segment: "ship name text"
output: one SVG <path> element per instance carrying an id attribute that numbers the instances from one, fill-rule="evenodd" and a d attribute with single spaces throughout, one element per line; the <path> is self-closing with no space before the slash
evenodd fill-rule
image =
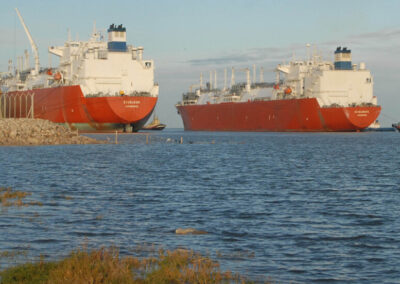
<path id="1" fill-rule="evenodd" d="M 140 104 L 141 101 L 131 100 L 124 100 L 123 103 L 125 105 L 135 105 Z"/>

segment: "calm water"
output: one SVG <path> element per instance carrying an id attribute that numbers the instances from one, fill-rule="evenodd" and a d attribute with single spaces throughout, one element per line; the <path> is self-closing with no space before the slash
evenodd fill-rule
<path id="1" fill-rule="evenodd" d="M 2 266 L 27 259 L 34 259 L 43 254 L 52 259 L 63 256 L 86 242 L 91 247 L 115 245 L 124 253 L 131 253 L 137 245 L 159 246 L 170 249 L 185 247 L 213 256 L 227 269 L 259 279 L 270 277 L 278 282 L 288 283 L 331 282 L 400 283 L 400 133 L 341 133 L 315 134 L 186 132 L 168 129 L 159 133 L 152 133 L 148 146 L 144 134 L 119 136 L 120 145 L 84 145 L 28 147 L 0 147 L 0 185 L 33 193 L 28 199 L 42 202 L 44 206 L 32 206 L 0 210 L 0 252 L 26 251 L 27 256 L 0 259 Z M 210 234 L 181 236 L 174 234 L 175 228 L 193 227 Z M 175 143 L 182 135 L 184 144 Z M 98 138 L 106 139 L 107 135 L 97 135 Z"/>

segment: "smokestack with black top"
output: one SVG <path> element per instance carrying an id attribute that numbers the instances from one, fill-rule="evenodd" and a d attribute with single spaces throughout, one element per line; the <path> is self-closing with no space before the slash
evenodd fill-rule
<path id="1" fill-rule="evenodd" d="M 111 24 L 108 30 L 108 50 L 112 52 L 124 52 L 127 50 L 126 41 L 126 28 L 121 25 L 123 24 L 116 26 L 118 25 Z"/>
<path id="2" fill-rule="evenodd" d="M 341 48 L 339 45 L 335 51 L 335 63 L 334 61 L 335 70 L 352 70 L 352 66 L 351 51 L 345 47 Z"/>

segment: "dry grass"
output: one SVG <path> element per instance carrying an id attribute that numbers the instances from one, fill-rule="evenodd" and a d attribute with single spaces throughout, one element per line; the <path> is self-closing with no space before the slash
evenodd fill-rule
<path id="1" fill-rule="evenodd" d="M 103 248 L 96 250 L 88 250 L 84 248 L 72 252 L 69 257 L 57 262 L 45 262 L 42 260 L 37 263 L 30 263 L 7 269 L 0 273 L 2 283 L 53 283 L 57 284 L 70 283 L 119 283 L 123 284 L 138 283 L 142 284 L 161 283 L 250 283 L 237 274 L 229 272 L 221 272 L 218 263 L 208 258 L 189 250 L 159 251 L 157 257 L 139 258 L 130 256 L 120 257 L 118 250 L 114 248 Z"/>

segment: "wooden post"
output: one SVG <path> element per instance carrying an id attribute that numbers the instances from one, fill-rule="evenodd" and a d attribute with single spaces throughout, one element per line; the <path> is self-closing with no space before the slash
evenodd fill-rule
<path id="1" fill-rule="evenodd" d="M 183 144 L 183 137 L 181 137 L 180 140 L 180 144 Z"/>
<path id="2" fill-rule="evenodd" d="M 118 132 L 116 129 L 115 134 L 115 144 L 118 144 Z"/>
<path id="3" fill-rule="evenodd" d="M 149 138 L 147 133 L 146 136 L 146 144 L 149 144 Z"/>
<path id="4" fill-rule="evenodd" d="M 31 113 L 32 117 L 30 118 L 34 119 L 34 97 L 35 93 L 32 93 L 31 98 L 31 106 L 32 110 Z"/>
<path id="5" fill-rule="evenodd" d="M 0 120 L 2 117 L 2 110 L 3 112 L 2 105 L 3 95 L 0 89 Z"/>

